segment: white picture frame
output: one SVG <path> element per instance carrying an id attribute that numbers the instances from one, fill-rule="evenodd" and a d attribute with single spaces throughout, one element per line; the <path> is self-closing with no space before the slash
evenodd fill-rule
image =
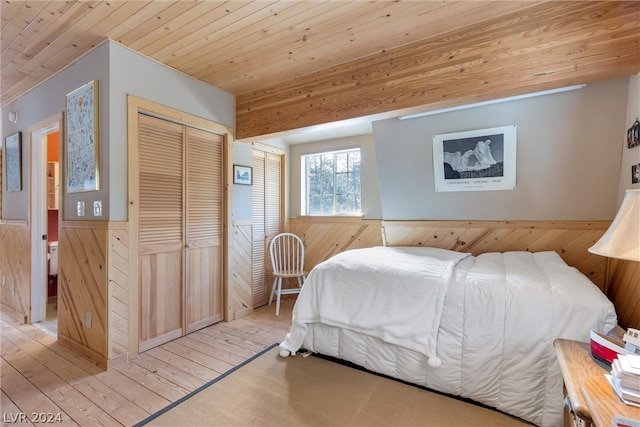
<path id="1" fill-rule="evenodd" d="M 433 159 L 435 188 L 436 192 L 488 191 L 505 190 L 514 190 L 516 186 L 516 147 L 517 125 L 506 126 L 436 135 L 433 135 Z"/>

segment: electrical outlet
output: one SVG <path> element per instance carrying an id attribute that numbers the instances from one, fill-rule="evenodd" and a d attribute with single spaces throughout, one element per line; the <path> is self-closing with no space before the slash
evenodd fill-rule
<path id="1" fill-rule="evenodd" d="M 2 287 L 6 286 L 6 277 L 3 273 L 2 278 Z"/>
<path id="2" fill-rule="evenodd" d="M 91 328 L 92 326 L 92 316 L 91 312 L 86 312 L 85 317 L 85 325 L 87 328 Z"/>
<path id="3" fill-rule="evenodd" d="M 84 201 L 78 201 L 77 204 L 77 216 L 84 216 L 85 214 L 85 206 Z"/>
<path id="4" fill-rule="evenodd" d="M 96 201 L 95 200 L 93 206 L 94 216 L 102 216 L 102 201 L 100 200 Z"/>
<path id="5" fill-rule="evenodd" d="M 15 284 L 11 284 L 11 295 L 14 296 L 15 296 L 16 293 L 15 288 Z"/>

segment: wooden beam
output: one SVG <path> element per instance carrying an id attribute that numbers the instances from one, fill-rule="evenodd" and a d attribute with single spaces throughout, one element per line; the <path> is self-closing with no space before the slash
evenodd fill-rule
<path id="1" fill-rule="evenodd" d="M 304 76 L 300 78 L 237 96 L 237 139 L 244 139 L 327 123 L 393 112 L 402 113 L 446 107 L 565 86 L 633 75 L 640 71 L 640 2 L 550 2 L 533 6 L 528 14 L 517 13 L 438 38 L 414 43 Z"/>

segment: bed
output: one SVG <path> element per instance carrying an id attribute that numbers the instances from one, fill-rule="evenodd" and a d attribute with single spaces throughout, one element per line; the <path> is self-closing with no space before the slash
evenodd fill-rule
<path id="1" fill-rule="evenodd" d="M 465 253 L 426 247 L 376 247 L 350 250 L 338 254 L 314 267 L 308 276 L 294 306 L 291 330 L 280 345 L 280 356 L 287 357 L 303 349 L 348 361 L 373 371 L 445 393 L 470 399 L 541 426 L 558 426 L 563 424 L 563 404 L 562 379 L 553 347 L 554 338 L 563 338 L 588 342 L 591 329 L 606 334 L 615 328 L 617 319 L 613 305 L 586 276 L 566 264 L 556 252 L 519 252 L 487 253 L 476 256 Z"/>

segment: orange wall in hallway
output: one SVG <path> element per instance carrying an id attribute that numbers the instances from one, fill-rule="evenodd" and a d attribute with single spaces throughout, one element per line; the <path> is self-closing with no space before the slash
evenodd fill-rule
<path id="1" fill-rule="evenodd" d="M 55 132 L 47 135 L 47 162 L 59 162 L 59 132 Z"/>

